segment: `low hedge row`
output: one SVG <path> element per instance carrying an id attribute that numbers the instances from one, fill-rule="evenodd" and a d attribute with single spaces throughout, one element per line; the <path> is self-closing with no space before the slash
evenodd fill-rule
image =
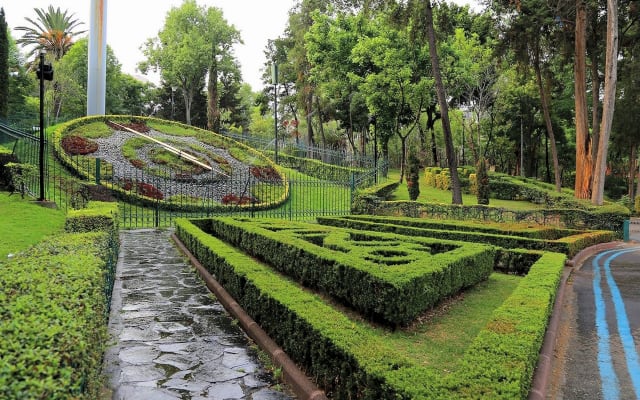
<path id="1" fill-rule="evenodd" d="M 556 292 L 561 279 L 565 256 L 557 253 L 544 253 L 512 294 L 493 314 L 491 320 L 475 339 L 462 360 L 461 367 L 447 382 L 448 388 L 460 398 L 523 399 L 527 397 L 550 315 L 552 310 Z"/>
<path id="2" fill-rule="evenodd" d="M 306 286 L 323 291 L 370 319 L 392 325 L 403 325 L 409 323 L 419 314 L 449 296 L 486 279 L 492 271 L 496 249 L 491 246 L 474 243 L 458 243 L 416 238 L 410 240 L 390 234 L 356 232 L 297 222 L 265 220 L 250 220 L 227 218 L 193 220 L 203 231 L 213 234 L 254 256 L 267 262 L 275 268 Z"/>
<path id="3" fill-rule="evenodd" d="M 561 225 L 570 229 L 610 230 L 616 233 L 617 237 L 622 237 L 624 221 L 628 219 L 630 215 L 629 210 L 617 204 L 609 204 L 588 210 L 572 209 L 542 209 L 526 211 L 505 209 L 505 208 L 482 205 L 463 205 L 436 203 L 420 203 L 412 201 L 381 201 L 377 198 L 362 196 L 358 202 L 354 202 L 352 212 L 354 214 L 370 214 L 392 216 L 401 216 L 427 218 L 434 218 L 504 222 L 530 222 L 540 224 L 550 224 Z"/>
<path id="4" fill-rule="evenodd" d="M 68 399 L 97 398 L 102 384 L 100 373 L 103 353 L 107 338 L 106 330 L 108 299 L 104 294 L 110 294 L 113 270 L 117 256 L 117 242 L 112 231 L 65 233 L 47 239 L 4 264 L 0 270 L 0 312 L 3 322 L 0 327 L 0 399 Z M 115 212 L 115 205 L 109 212 Z"/>
<path id="5" fill-rule="evenodd" d="M 236 300 L 268 333 L 334 399 L 399 399 L 407 400 L 480 398 L 486 393 L 492 398 L 524 399 L 532 377 L 532 366 L 536 363 L 541 342 L 540 332 L 544 333 L 556 288 L 566 259 L 563 255 L 548 253 L 542 255 L 503 306 L 494 312 L 491 322 L 481 331 L 461 360 L 461 367 L 448 375 L 420 363 L 392 347 L 381 337 L 373 334 L 367 324 L 356 318 L 352 319 L 328 304 L 320 297 L 298 286 L 260 262 L 201 230 L 191 221 L 182 219 L 176 222 L 176 234 Z M 503 320 L 509 329 L 499 329 Z"/>
<path id="6" fill-rule="evenodd" d="M 462 224 L 458 221 L 432 219 L 422 218 L 378 216 L 370 215 L 352 215 L 347 218 L 351 219 L 382 223 L 390 223 L 418 228 L 449 230 L 470 231 L 497 234 L 549 240 L 556 240 L 568 236 L 584 232 L 579 230 L 545 226 L 532 226 L 528 224 L 522 224 L 508 225 L 502 224 L 498 225 L 472 221 L 468 221 Z"/>
<path id="7" fill-rule="evenodd" d="M 472 230 L 444 230 L 432 228 L 422 228 L 398 224 L 394 221 L 376 222 L 356 219 L 349 217 L 318 217 L 317 219 L 320 224 L 350 229 L 357 229 L 370 231 L 396 233 L 401 235 L 438 238 L 446 240 L 461 241 L 479 243 L 485 243 L 509 249 L 518 248 L 523 248 L 558 252 L 566 254 L 571 257 L 584 248 L 599 243 L 609 242 L 615 239 L 615 234 L 610 231 L 590 231 L 566 237 L 556 240 L 551 240 L 514 236 L 506 234 L 479 232 Z"/>

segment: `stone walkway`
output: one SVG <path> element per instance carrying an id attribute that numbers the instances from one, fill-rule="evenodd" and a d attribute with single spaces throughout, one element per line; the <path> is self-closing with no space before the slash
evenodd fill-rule
<path id="1" fill-rule="evenodd" d="M 114 288 L 109 327 L 113 345 L 106 352 L 104 369 L 108 377 L 113 399 L 123 400 L 132 399 L 221 399 L 280 400 L 293 398 L 271 388 L 272 382 L 257 360 L 255 351 L 247 338 L 209 291 L 170 240 L 168 231 L 140 230 L 121 232 L 121 248 Z"/>

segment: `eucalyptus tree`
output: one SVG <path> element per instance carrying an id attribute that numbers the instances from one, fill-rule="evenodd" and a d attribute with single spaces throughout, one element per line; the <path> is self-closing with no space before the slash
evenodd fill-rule
<path id="1" fill-rule="evenodd" d="M 34 8 L 37 19 L 25 18 L 30 25 L 26 26 L 19 26 L 14 29 L 25 32 L 23 36 L 16 42 L 24 47 L 32 46 L 27 56 L 29 58 L 33 57 L 42 49 L 52 56 L 53 60 L 59 60 L 70 49 L 74 42 L 74 38 L 86 32 L 87 31 L 76 31 L 83 23 L 74 17 L 74 13 L 69 13 L 68 10 L 62 11 L 59 6 L 57 9 L 50 5 L 47 10 L 40 8 Z"/>

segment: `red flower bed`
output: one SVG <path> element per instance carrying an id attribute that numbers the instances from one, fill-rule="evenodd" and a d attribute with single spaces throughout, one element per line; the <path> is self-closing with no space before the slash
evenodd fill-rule
<path id="1" fill-rule="evenodd" d="M 125 179 L 120 181 L 120 185 L 125 191 L 129 191 L 135 189 L 137 194 L 147 197 L 159 200 L 163 200 L 164 196 L 162 192 L 154 186 L 150 184 L 142 182 L 135 182 L 129 179 Z"/>
<path id="2" fill-rule="evenodd" d="M 67 154 L 72 155 L 84 155 L 93 153 L 98 150 L 98 144 L 85 138 L 77 136 L 66 136 L 61 141 L 61 145 Z"/>
<path id="3" fill-rule="evenodd" d="M 271 167 L 250 167 L 250 173 L 255 177 L 262 180 L 279 181 L 281 178 L 275 169 Z"/>
<path id="4" fill-rule="evenodd" d="M 117 125 L 111 122 L 112 121 L 107 121 L 106 124 L 111 128 L 115 130 L 122 130 L 121 126 L 128 127 L 126 128 L 132 129 L 138 132 L 145 133 L 150 131 L 150 128 L 143 122 L 120 123 L 118 121 Z"/>
<path id="5" fill-rule="evenodd" d="M 226 205 L 231 204 L 240 205 L 249 204 L 252 202 L 252 198 L 245 196 L 240 197 L 234 194 L 227 194 L 221 200 L 222 204 Z"/>
<path id="6" fill-rule="evenodd" d="M 163 193 L 154 186 L 150 184 L 142 182 L 137 183 L 137 193 L 140 195 L 158 200 L 162 200 L 164 197 Z"/>

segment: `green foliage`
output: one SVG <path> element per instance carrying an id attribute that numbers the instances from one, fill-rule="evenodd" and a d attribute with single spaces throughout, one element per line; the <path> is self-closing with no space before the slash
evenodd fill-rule
<path id="1" fill-rule="evenodd" d="M 488 160 L 480 159 L 477 164 L 476 169 L 476 180 L 477 196 L 478 204 L 484 205 L 488 205 L 489 203 L 490 188 L 489 183 L 489 177 L 486 164 Z"/>
<path id="2" fill-rule="evenodd" d="M 0 269 L 0 312 L 9 321 L 0 325 L 0 352 L 4 355 L 0 360 L 0 397 L 5 399 L 44 398 L 59 399 L 96 398 L 102 386 L 101 363 L 107 340 L 106 326 L 113 273 L 117 251 L 117 225 L 116 206 L 99 204 L 87 211 L 79 212 L 67 226 L 67 231 L 77 229 L 80 233 L 64 233 L 53 236 L 14 257 Z M 92 227 L 100 229 L 107 227 L 108 231 L 90 232 L 90 224 L 78 223 L 81 213 L 92 218 L 112 221 Z"/>
<path id="3" fill-rule="evenodd" d="M 18 158 L 14 155 L 12 151 L 4 147 L 0 146 L 0 187 L 8 187 L 11 183 L 11 170 L 7 166 L 7 164 L 12 163 L 17 163 L 19 162 Z"/>
<path id="4" fill-rule="evenodd" d="M 198 229 L 192 222 L 181 220 L 176 224 L 176 234 L 250 315 L 329 393 L 337 400 L 353 398 L 372 399 L 446 399 L 477 398 L 480 392 L 508 393 L 509 398 L 525 398 L 527 393 L 514 396 L 513 386 L 519 394 L 521 388 L 530 385 L 532 370 L 527 367 L 537 360 L 541 336 L 524 335 L 520 337 L 508 332 L 494 333 L 495 321 L 505 315 L 526 315 L 516 327 L 544 332 L 553 300 L 553 294 L 563 268 L 564 255 L 542 256 L 500 308 L 494 311 L 489 324 L 479 331 L 473 329 L 474 343 L 464 354 L 461 363 L 450 360 L 453 353 L 447 353 L 449 365 L 434 365 L 431 357 L 425 358 L 421 352 L 427 349 L 443 348 L 461 334 L 460 327 L 481 319 L 487 303 L 479 303 L 471 314 L 457 314 L 458 319 L 448 329 L 457 329 L 455 335 L 449 335 L 447 330 L 439 330 L 436 323 L 428 325 L 428 329 L 402 332 L 385 331 L 362 322 L 359 318 L 352 318 L 332 307 L 319 296 L 297 285 L 248 255 L 243 254 L 230 245 Z M 425 332 L 437 330 L 445 340 L 441 342 L 430 339 Z M 491 371 L 509 371 L 507 378 L 490 375 Z M 484 338 L 490 335 L 490 344 Z M 474 363 L 482 367 L 474 369 Z M 204 220 L 195 220 L 200 225 Z M 478 391 L 465 390 L 470 387 Z"/>
<path id="5" fill-rule="evenodd" d="M 8 169 L 10 177 L 11 177 L 9 187 L 11 191 L 20 193 L 23 199 L 27 193 L 29 183 L 38 176 L 38 171 L 37 167 L 31 164 L 15 163 L 11 162 L 4 165 L 4 167 Z"/>
<path id="6" fill-rule="evenodd" d="M 371 319 L 393 325 L 407 324 L 426 309 L 464 288 L 470 287 L 487 278 L 492 269 L 495 251 L 492 247 L 469 243 L 465 244 L 414 238 L 410 239 L 388 234 L 362 234 L 345 230 L 301 223 L 252 220 L 236 220 L 229 218 L 215 218 L 210 220 L 198 220 L 194 222 L 204 231 L 214 234 L 254 256 L 267 261 L 275 268 L 310 287 L 322 290 Z"/>

